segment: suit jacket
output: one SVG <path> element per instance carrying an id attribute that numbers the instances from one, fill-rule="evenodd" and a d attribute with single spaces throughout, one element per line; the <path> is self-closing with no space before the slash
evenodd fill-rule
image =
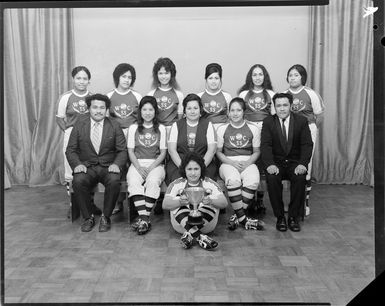
<path id="1" fill-rule="evenodd" d="M 285 146 L 285 141 L 281 131 L 282 131 L 281 125 L 277 115 L 269 116 L 264 119 L 261 134 L 261 155 L 265 168 L 271 165 L 282 166 L 288 163 L 300 164 L 307 167 L 310 161 L 312 153 L 313 144 L 310 131 L 307 120 L 305 117 L 292 113 L 291 112 L 290 117 L 287 146 Z"/>
<path id="2" fill-rule="evenodd" d="M 81 164 L 85 165 L 87 167 L 94 165 L 99 165 L 107 167 L 113 164 L 117 164 L 122 171 L 122 166 L 125 166 L 128 159 L 126 139 L 118 123 L 112 119 L 107 117 L 104 120 L 102 136 L 99 152 L 99 154 L 95 151 L 90 137 L 91 121 L 90 116 L 85 116 L 85 118 L 76 122 L 71 133 L 66 151 L 66 157 L 72 169 Z"/>

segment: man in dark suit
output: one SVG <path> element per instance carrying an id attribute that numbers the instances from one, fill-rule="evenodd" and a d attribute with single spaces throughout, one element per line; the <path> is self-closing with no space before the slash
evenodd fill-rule
<path id="1" fill-rule="evenodd" d="M 99 231 L 104 232 L 109 230 L 111 226 L 110 217 L 120 191 L 120 182 L 122 170 L 126 163 L 128 157 L 126 141 L 125 137 L 118 123 L 106 116 L 107 111 L 110 107 L 111 103 L 107 96 L 100 94 L 96 94 L 86 97 L 86 103 L 89 110 L 89 116 L 86 116 L 75 124 L 71 133 L 66 151 L 66 155 L 69 163 L 73 171 L 73 187 L 75 200 L 79 203 L 82 216 L 85 220 L 81 226 L 81 231 L 86 232 L 91 231 L 95 224 L 95 219 L 92 213 L 91 204 L 90 192 L 99 181 L 105 186 L 103 214 L 100 219 Z"/>
<path id="2" fill-rule="evenodd" d="M 293 102 L 293 96 L 289 93 L 277 93 L 273 98 L 276 114 L 265 118 L 263 124 L 261 135 L 261 155 L 266 171 L 266 177 L 269 196 L 274 214 L 277 219 L 276 228 L 280 231 L 286 231 L 288 227 L 293 231 L 300 232 L 300 227 L 298 217 L 303 214 L 299 211 L 303 208 L 305 197 L 305 186 L 307 169 L 312 153 L 313 144 L 310 132 L 306 118 L 295 114 L 291 112 L 291 106 Z M 290 195 L 290 201 L 288 211 L 288 221 L 286 221 L 284 213 L 284 206 L 282 196 L 282 180 L 288 180 L 291 182 Z"/>

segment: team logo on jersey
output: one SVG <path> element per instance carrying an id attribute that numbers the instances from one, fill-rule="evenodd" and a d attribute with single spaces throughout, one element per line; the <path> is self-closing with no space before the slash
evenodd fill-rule
<path id="1" fill-rule="evenodd" d="M 74 110 L 78 113 L 83 114 L 88 112 L 87 104 L 86 104 L 84 100 L 80 100 L 72 103 L 72 106 Z"/>
<path id="2" fill-rule="evenodd" d="M 229 136 L 229 141 L 232 146 L 236 148 L 243 148 L 247 146 L 250 140 L 249 138 L 241 133 L 237 133 L 236 135 Z"/>
<path id="3" fill-rule="evenodd" d="M 293 99 L 293 102 L 291 106 L 291 110 L 294 112 L 298 112 L 304 110 L 305 108 L 305 102 L 304 104 L 303 100 L 298 100 L 300 99 L 297 98 Z"/>
<path id="4" fill-rule="evenodd" d="M 265 100 L 260 97 L 255 97 L 257 98 L 252 98 L 248 100 L 248 103 L 251 109 L 255 111 L 260 111 L 266 108 L 268 105 L 265 101 Z"/>
<path id="5" fill-rule="evenodd" d="M 149 132 L 148 132 L 144 134 L 139 134 L 138 139 L 139 143 L 143 146 L 146 147 L 152 147 L 156 145 L 158 138 L 157 134 L 153 134 Z"/>
<path id="6" fill-rule="evenodd" d="M 133 108 L 130 106 L 126 104 L 123 103 L 119 105 L 114 107 L 114 111 L 117 116 L 121 118 L 126 118 L 130 116 L 133 112 Z"/>
<path id="7" fill-rule="evenodd" d="M 204 104 L 204 109 L 207 113 L 211 113 L 211 114 L 215 113 L 219 113 L 223 108 L 222 104 L 213 100 Z"/>
<path id="8" fill-rule="evenodd" d="M 157 102 L 158 108 L 162 111 L 164 111 L 171 108 L 173 105 L 173 103 L 171 99 L 166 96 L 162 96 L 161 98 L 157 98 Z"/>
<path id="9" fill-rule="evenodd" d="M 191 132 L 192 133 L 188 133 L 187 137 L 187 141 L 188 147 L 194 147 L 195 145 L 196 134 Z"/>

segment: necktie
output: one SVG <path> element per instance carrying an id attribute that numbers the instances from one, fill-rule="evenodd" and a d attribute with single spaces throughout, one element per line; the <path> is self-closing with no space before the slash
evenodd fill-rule
<path id="1" fill-rule="evenodd" d="M 282 119 L 282 133 L 284 137 L 285 141 L 286 143 L 287 141 L 287 135 L 286 131 L 285 122 L 286 118 L 284 119 Z"/>
<path id="2" fill-rule="evenodd" d="M 98 122 L 96 122 L 93 127 L 92 131 L 91 140 L 94 147 L 97 153 L 99 153 L 99 151 L 101 140 L 101 124 Z"/>

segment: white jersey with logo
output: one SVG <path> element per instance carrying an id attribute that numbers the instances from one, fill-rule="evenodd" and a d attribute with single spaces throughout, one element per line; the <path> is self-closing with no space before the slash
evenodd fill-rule
<path id="1" fill-rule="evenodd" d="M 274 106 L 272 102 L 272 98 L 275 94 L 272 90 L 266 89 L 267 94 L 267 101 L 265 98 L 263 93 L 263 89 L 258 91 L 254 90 L 250 91 L 248 90 L 243 91 L 238 95 L 246 102 L 245 119 L 252 122 L 260 122 L 264 120 L 264 118 L 271 114 L 271 115 L 275 115 L 275 110 Z"/>
<path id="2" fill-rule="evenodd" d="M 130 125 L 137 122 L 137 115 L 139 103 L 142 97 L 139 93 L 131 89 L 125 93 L 121 93 L 117 88 L 107 93 L 107 95 L 111 101 L 110 114 L 119 122 L 121 129 L 129 128 Z"/>
<path id="3" fill-rule="evenodd" d="M 158 133 L 155 132 L 152 127 L 147 129 L 145 126 L 140 134 L 139 132 L 137 123 L 130 126 L 128 131 L 128 135 L 127 148 L 134 149 L 134 152 L 137 159 L 155 159 L 160 155 L 160 150 L 167 149 L 166 142 L 166 131 L 164 126 L 160 124 Z"/>
<path id="4" fill-rule="evenodd" d="M 154 96 L 156 99 L 159 111 L 158 119 L 159 123 L 160 123 L 166 126 L 170 126 L 178 120 L 178 114 L 183 114 L 183 107 L 182 102 L 184 97 L 182 93 L 176 89 L 172 88 L 166 90 L 158 87 L 147 94 L 150 96 Z"/>
<path id="5" fill-rule="evenodd" d="M 77 94 L 74 90 L 66 92 L 59 97 L 59 101 L 58 106 L 56 117 L 64 118 L 66 123 L 66 128 L 71 127 L 76 123 L 78 117 L 88 113 L 88 108 L 84 98 L 92 94 L 88 91 L 82 95 Z"/>
<path id="6" fill-rule="evenodd" d="M 260 132 L 258 128 L 253 124 L 246 121 L 239 127 L 234 127 L 231 123 L 227 123 L 223 125 L 218 128 L 217 133 L 218 148 L 223 148 L 222 153 L 229 158 L 233 157 L 233 158 L 241 156 L 249 156 L 253 154 L 253 148 L 260 147 Z"/>
<path id="7" fill-rule="evenodd" d="M 319 94 L 315 91 L 307 86 L 304 86 L 297 91 L 293 91 L 292 89 L 285 90 L 293 95 L 293 102 L 291 106 L 291 110 L 295 113 L 302 115 L 307 118 L 309 124 L 316 122 L 316 116 L 324 112 L 324 108 L 325 108 L 323 100 Z"/>

